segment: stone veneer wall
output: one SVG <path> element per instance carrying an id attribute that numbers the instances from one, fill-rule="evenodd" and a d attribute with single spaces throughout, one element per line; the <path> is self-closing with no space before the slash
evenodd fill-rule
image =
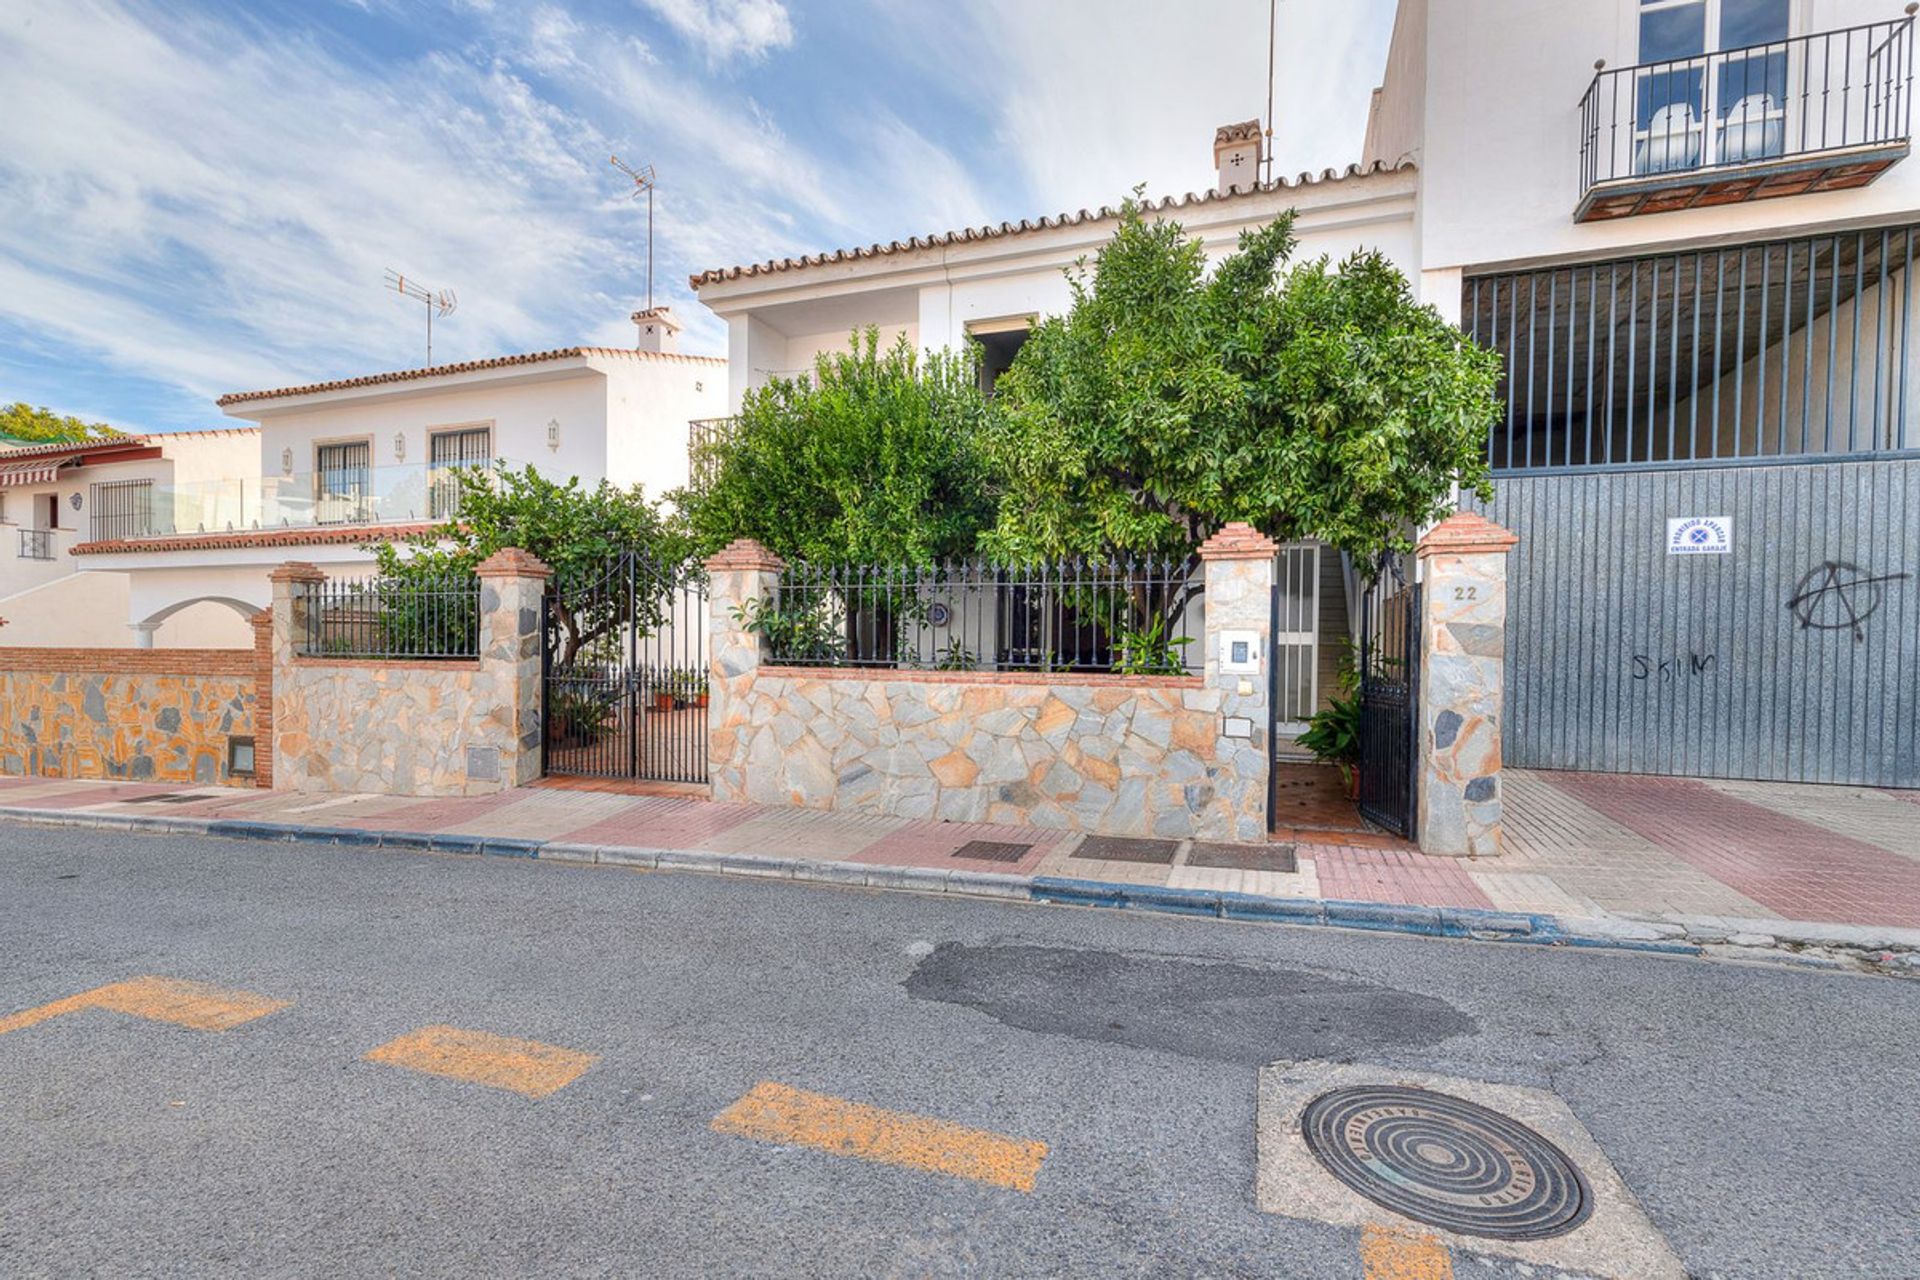
<path id="1" fill-rule="evenodd" d="M 252 776 L 233 777 L 228 772 L 228 738 L 257 736 L 258 685 L 254 653 L 247 650 L 15 649 L 4 650 L 4 668 L 0 670 L 0 773 L 14 775 L 255 786 Z"/>
<path id="2" fill-rule="evenodd" d="M 297 656 L 294 637 L 303 634 L 304 587 L 325 579 L 314 566 L 295 563 L 275 569 L 273 619 L 275 786 L 291 790 L 446 796 L 487 794 L 535 780 L 541 768 L 541 596 L 549 570 L 523 551 L 505 551 L 481 564 L 480 655 L 477 659 L 402 661 Z"/>
<path id="3" fill-rule="evenodd" d="M 1267 652 L 1275 545 L 1245 525 L 1230 525 L 1200 550 L 1207 575 L 1203 675 L 1165 677 L 981 672 L 964 673 L 775 667 L 763 664 L 760 638 L 742 630 L 738 611 L 744 601 L 769 595 L 785 565 L 751 540 L 740 540 L 709 560 L 711 790 L 714 798 L 952 820 L 1018 823 L 1119 835 L 1259 840 L 1266 836 L 1270 752 L 1266 676 L 1221 671 L 1222 630 L 1242 633 Z"/>
<path id="4" fill-rule="evenodd" d="M 1186 836 L 1213 826 L 1220 803 L 1218 726 L 1221 697 L 1198 677 L 1037 677 L 1003 674 L 888 673 L 761 666 L 711 736 L 714 794 L 753 802 L 965 821 L 989 821 L 1128 835 Z"/>

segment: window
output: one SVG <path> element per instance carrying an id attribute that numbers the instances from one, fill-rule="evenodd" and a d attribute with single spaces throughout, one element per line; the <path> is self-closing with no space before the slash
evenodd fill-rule
<path id="1" fill-rule="evenodd" d="M 91 486 L 90 519 L 92 540 L 103 540 L 146 536 L 152 533 L 152 480 L 134 480 L 96 483 Z"/>
<path id="2" fill-rule="evenodd" d="M 315 520 L 321 524 L 346 523 L 370 519 L 372 494 L 370 458 L 371 446 L 368 440 L 316 445 L 315 457 Z"/>
<path id="3" fill-rule="evenodd" d="M 1719 163 L 1739 163 L 1783 155 L 1788 72 L 1789 0 L 1642 0 L 1639 18 L 1639 61 L 1643 67 L 1635 86 L 1635 173 L 1655 174 Z M 1712 130 L 1705 128 L 1710 102 Z"/>
<path id="4" fill-rule="evenodd" d="M 991 393 L 1000 376 L 1010 368 L 1030 333 L 1032 317 L 1023 316 L 1001 319 L 969 322 L 967 332 L 982 347 L 982 360 L 979 377 L 981 391 Z"/>
<path id="5" fill-rule="evenodd" d="M 432 432 L 429 436 L 429 515 L 437 519 L 458 515 L 460 490 L 456 471 L 465 468 L 484 468 L 492 463 L 490 427 L 477 427 Z"/>
<path id="6" fill-rule="evenodd" d="M 52 493 L 41 496 L 44 519 L 41 527 L 46 530 L 57 530 L 61 528 L 60 515 L 60 499 L 58 493 Z"/>
<path id="7" fill-rule="evenodd" d="M 251 737 L 230 737 L 228 741 L 228 774 L 234 777 L 252 777 L 256 771 L 255 739 Z"/>

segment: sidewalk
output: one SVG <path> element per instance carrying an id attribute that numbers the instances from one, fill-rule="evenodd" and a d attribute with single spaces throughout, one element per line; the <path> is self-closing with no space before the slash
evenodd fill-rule
<path id="1" fill-rule="evenodd" d="M 1538 929 L 1632 942 L 1752 946 L 1807 945 L 1920 951 L 1920 796 L 1893 792 L 1509 771 L 1508 854 L 1494 861 L 1433 858 L 1386 836 L 1295 827 L 1268 845 L 1116 841 L 1032 828 L 922 821 L 547 787 L 450 800 L 0 777 L 0 809 L 20 818 L 38 814 L 281 824 L 340 839 L 347 835 L 443 837 L 439 847 L 629 863 L 697 865 L 674 853 L 716 855 L 712 870 L 776 869 L 776 859 L 841 869 L 812 878 L 885 882 L 860 870 L 907 869 L 902 888 L 954 872 L 988 886 L 1031 880 L 1035 897 L 1195 910 L 1221 895 L 1273 901 L 1264 918 L 1293 918 L 1283 904 L 1345 903 L 1429 911 L 1407 919 L 1439 920 L 1438 908 L 1487 925 L 1501 915 L 1539 921 Z"/>

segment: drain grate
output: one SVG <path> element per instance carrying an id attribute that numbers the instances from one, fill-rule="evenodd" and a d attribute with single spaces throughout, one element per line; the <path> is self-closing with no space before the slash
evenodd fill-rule
<path id="1" fill-rule="evenodd" d="M 1074 859 L 1119 861 L 1152 864 L 1171 865 L 1178 847 L 1178 841 L 1094 835 L 1084 838 L 1079 848 L 1071 855 Z"/>
<path id="2" fill-rule="evenodd" d="M 117 800 L 112 803 L 121 804 L 145 804 L 149 803 L 172 804 L 192 803 L 216 797 L 199 794 L 164 793 Z"/>
<path id="3" fill-rule="evenodd" d="M 977 840 L 972 840 L 962 845 L 952 853 L 950 857 L 998 863 L 1016 863 L 1034 847 L 1030 844 Z"/>
<path id="4" fill-rule="evenodd" d="M 1297 872 L 1295 846 L 1288 844 L 1245 844 L 1202 842 L 1196 841 L 1190 849 L 1186 865 L 1197 867 L 1285 873 Z"/>
<path id="5" fill-rule="evenodd" d="M 1501 1113 L 1451 1095 L 1410 1087 L 1354 1086 L 1323 1093 L 1306 1104 L 1299 1123 L 1306 1146 L 1328 1172 L 1359 1194 L 1405 1217 L 1452 1232 L 1502 1240 L 1539 1240 L 1567 1234 L 1584 1223 L 1592 1212 L 1592 1194 L 1585 1179 L 1563 1151 L 1529 1127 Z"/>

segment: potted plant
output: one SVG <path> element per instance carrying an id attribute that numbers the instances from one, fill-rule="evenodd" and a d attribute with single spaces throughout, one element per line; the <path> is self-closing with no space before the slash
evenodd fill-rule
<path id="1" fill-rule="evenodd" d="M 1340 659 L 1336 678 L 1340 693 L 1329 696 L 1329 705 L 1308 718 L 1308 728 L 1295 741 L 1323 762 L 1332 764 L 1339 770 L 1350 799 L 1358 799 L 1361 717 L 1358 669 L 1353 645 L 1350 640 Z"/>

